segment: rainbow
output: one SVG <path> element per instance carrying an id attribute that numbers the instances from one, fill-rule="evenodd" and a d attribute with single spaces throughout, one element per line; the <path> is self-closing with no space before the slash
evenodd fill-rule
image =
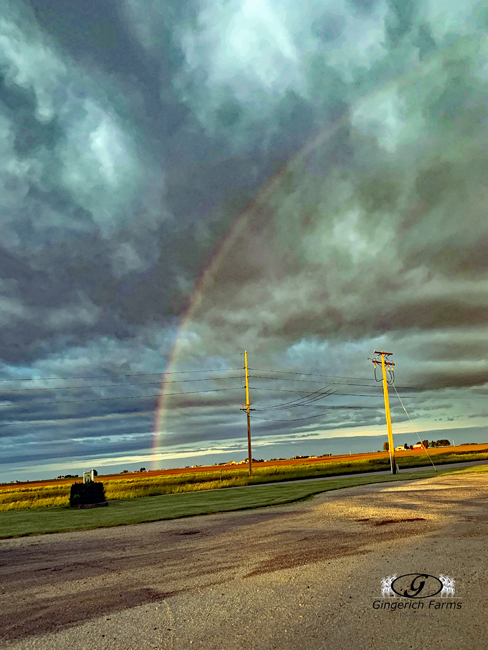
<path id="1" fill-rule="evenodd" d="M 184 335 L 188 330 L 195 314 L 204 299 L 205 292 L 216 276 L 221 265 L 227 254 L 237 240 L 246 230 L 253 215 L 264 206 L 281 186 L 284 178 L 301 161 L 318 147 L 322 145 L 340 128 L 348 122 L 352 111 L 391 87 L 406 85 L 417 78 L 420 72 L 425 73 L 433 71 L 434 65 L 446 50 L 456 47 L 460 41 L 471 40 L 473 36 L 465 36 L 429 57 L 411 71 L 392 80 L 360 99 L 353 108 L 349 109 L 335 122 L 325 128 L 312 140 L 308 142 L 271 178 L 267 181 L 242 213 L 238 215 L 229 230 L 221 239 L 217 245 L 210 264 L 200 277 L 190 299 L 188 308 L 181 321 L 170 356 L 167 369 L 161 383 L 160 392 L 156 405 L 152 443 L 152 465 L 155 470 L 164 427 L 165 415 L 169 401 L 169 389 L 171 373 L 175 367 L 184 341 Z"/>

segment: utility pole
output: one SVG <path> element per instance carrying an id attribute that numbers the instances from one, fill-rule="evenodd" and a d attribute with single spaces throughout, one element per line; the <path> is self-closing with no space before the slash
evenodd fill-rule
<path id="1" fill-rule="evenodd" d="M 253 475 L 252 474 L 252 462 L 251 439 L 250 408 L 251 404 L 249 398 L 249 376 L 248 372 L 247 351 L 245 351 L 245 368 L 246 394 L 246 402 L 242 407 L 246 409 L 247 419 L 248 450 L 249 476 Z"/>
<path id="2" fill-rule="evenodd" d="M 379 355 L 382 359 L 376 358 L 371 359 L 376 370 L 377 364 L 381 363 L 383 380 L 383 384 L 385 408 L 389 448 L 391 471 L 392 474 L 397 474 L 397 469 L 395 459 L 395 453 L 393 439 L 391 420 L 389 403 L 388 386 L 386 374 L 386 368 L 392 369 L 395 364 L 384 358 L 393 355 L 391 353 L 380 351 L 374 351 L 374 355 Z"/>

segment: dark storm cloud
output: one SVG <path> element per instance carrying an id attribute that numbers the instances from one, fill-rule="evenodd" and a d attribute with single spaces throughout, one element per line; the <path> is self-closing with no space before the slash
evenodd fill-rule
<path id="1" fill-rule="evenodd" d="M 266 214 L 265 225 L 260 223 L 259 239 L 267 241 L 273 261 L 268 264 L 261 258 L 258 275 L 268 281 L 265 287 L 243 271 L 234 272 L 248 281 L 247 291 L 235 294 L 231 258 L 223 264 L 212 299 L 207 299 L 209 322 L 214 326 L 233 321 L 239 332 L 269 344 L 281 336 L 290 343 L 300 337 L 350 337 L 356 340 L 392 332 L 454 330 L 485 327 L 487 306 L 485 285 L 480 274 L 485 272 L 483 207 L 486 189 L 482 176 L 483 147 L 466 140 L 466 148 L 461 144 L 467 132 L 479 128 L 484 119 L 482 107 L 468 115 L 463 106 L 475 97 L 478 103 L 485 97 L 486 85 L 474 72 L 472 53 L 477 48 L 470 41 L 447 50 L 443 81 L 423 103 L 412 105 L 414 94 L 422 96 L 422 86 L 437 78 L 438 58 L 431 71 L 420 72 L 418 81 L 411 78 L 388 90 L 391 100 L 401 102 L 403 114 L 391 114 L 391 128 L 383 128 L 367 114 L 378 100 L 373 99 L 352 113 L 349 121 L 354 158 L 341 166 L 343 171 L 325 179 L 305 175 L 303 165 L 295 164 L 278 188 L 273 201 L 263 205 L 248 219 L 252 231 L 236 241 L 234 250 L 242 255 L 237 265 L 252 256 L 253 238 L 252 224 Z M 410 126 L 403 111 L 410 105 L 412 123 L 416 112 L 421 120 L 415 128 L 429 132 L 428 148 L 415 154 L 401 143 L 408 143 Z M 460 121 L 449 124 L 449 144 L 446 148 L 444 116 L 462 116 Z M 367 141 L 364 136 L 365 118 L 377 132 L 377 139 Z M 229 305 L 229 320 L 218 311 L 219 291 L 224 305 Z M 257 318 L 266 308 L 274 317 Z M 273 269 L 280 269 L 279 279 L 273 279 Z M 369 157 L 367 166 L 362 163 L 367 150 Z M 246 308 L 255 318 L 246 319 Z M 296 272 L 295 260 L 299 260 L 300 270 Z M 243 314 L 236 324 L 235 313 Z M 460 229 L 461 220 L 468 225 Z"/>
<path id="2" fill-rule="evenodd" d="M 203 297 L 179 343 L 178 366 L 188 369 L 229 366 L 229 357 L 246 348 L 266 367 L 328 370 L 342 375 L 345 357 L 351 374 L 364 377 L 365 359 L 377 345 L 394 343 L 404 381 L 441 390 L 485 384 L 485 370 L 460 367 L 476 353 L 466 340 L 474 335 L 483 349 L 488 304 L 485 283 L 488 238 L 485 225 L 487 82 L 480 56 L 486 24 L 477 6 L 390 0 L 352 0 L 286 9 L 270 3 L 160 3 L 154 0 L 92 1 L 33 0 L 29 3 L 3 2 L 0 63 L 0 208 L 2 220 L 2 378 L 103 376 L 164 371 L 196 284 L 225 241 L 226 251 L 202 286 Z M 238 406 L 218 392 L 171 398 L 171 444 L 177 444 L 186 425 L 177 414 L 186 411 L 191 422 L 188 442 L 233 438 Z M 50 408 L 38 394 L 4 394 L 9 417 L 35 419 L 148 412 L 156 399 L 83 403 Z M 321 428 L 378 424 L 380 416 L 368 411 L 331 411 L 320 422 Z M 263 424 L 263 432 L 305 431 L 308 423 Z M 93 421 L 86 436 L 94 443 L 103 426 Z M 100 399 L 106 393 L 88 389 L 77 397 Z M 238 215 L 245 213 L 240 228 L 226 241 Z M 261 395 L 262 404 L 279 402 L 271 391 Z M 122 394 L 133 397 L 142 389 L 128 384 Z M 114 436 L 124 436 L 123 424 L 112 422 Z M 415 408 L 434 407 L 428 394 Z M 219 410 L 215 418 L 208 415 L 212 405 Z"/>
<path id="3" fill-rule="evenodd" d="M 429 373 L 429 366 L 423 369 L 422 373 L 415 374 L 414 372 L 411 373 L 412 379 L 419 384 L 436 389 L 449 388 L 466 388 L 483 385 L 488 383 L 488 365 L 483 361 L 484 368 L 465 367 L 460 369 L 459 364 L 454 364 L 449 368 L 432 368 Z"/>
<path id="4" fill-rule="evenodd" d="M 140 103 L 130 116 L 146 131 L 148 145 L 157 153 L 157 147 L 168 143 L 171 137 L 184 123 L 189 116 L 186 108 L 172 88 L 172 79 L 184 63 L 184 57 L 174 37 L 174 25 L 191 24 L 195 19 L 197 4 L 193 2 L 182 2 L 172 7 L 143 5 L 142 9 L 151 14 L 149 20 L 155 23 L 156 30 L 154 47 L 151 48 L 150 57 L 137 39 L 132 29 L 133 25 L 126 8 L 129 3 L 112 0 L 101 3 L 91 0 L 81 4 L 73 0 L 33 0 L 32 4 L 37 22 L 43 30 L 53 38 L 56 45 L 61 47 L 68 56 L 88 70 L 92 69 L 96 75 L 100 70 L 110 76 L 114 76 L 130 88 L 136 89 L 141 95 Z M 161 90 L 164 86 L 164 96 Z"/>
<path id="5" fill-rule="evenodd" d="M 88 455 L 105 453 L 108 445 L 111 449 L 111 454 L 136 452 L 147 449 L 150 445 L 150 436 L 146 436 L 141 439 L 126 440 L 120 439 L 116 441 L 109 440 L 102 437 L 92 440 L 85 444 L 78 441 L 57 442 L 54 450 L 52 443 L 38 443 L 35 441 L 30 442 L 22 441 L 22 452 L 10 452 L 10 454 L 7 446 L 6 464 L 12 464 L 22 462 L 28 462 L 33 464 L 51 460 L 54 461 L 61 459 L 81 459 Z"/>
<path id="6" fill-rule="evenodd" d="M 56 71 L 51 83 L 64 93 L 56 97 L 51 119 L 39 118 L 39 89 L 32 83 L 19 86 L 12 70 L 7 67 L 2 90 L 8 125 L 14 136 L 17 162 L 39 158 L 41 177 L 15 178 L 12 200 L 19 216 L 8 224 L 7 241 L 14 239 L 4 256 L 5 278 L 15 273 L 23 305 L 42 304 L 44 310 L 63 305 L 70 311 L 81 301 L 90 314 L 88 318 L 73 318 L 71 324 L 63 323 L 63 332 L 83 342 L 95 335 L 127 336 L 131 325 L 140 326 L 185 311 L 195 279 L 208 263 L 217 238 L 227 228 L 236 210 L 242 209 L 264 173 L 302 142 L 311 128 L 307 104 L 295 92 L 286 93 L 273 112 L 274 134 L 266 152 L 253 157 L 230 154 L 225 128 L 230 126 L 232 96 L 216 113 L 225 131 L 198 138 L 199 120 L 192 115 L 191 146 L 185 146 L 188 130 L 177 137 L 160 121 L 173 113 L 188 113 L 186 103 L 177 99 L 171 80 L 185 62 L 180 47 L 171 35 L 171 20 L 183 28 L 192 9 L 165 15 L 157 37 L 158 45 L 148 57 L 127 24 L 120 3 L 82 5 L 70 2 L 62 11 L 56 2 L 37 2 L 33 4 L 35 20 L 25 10 L 19 17 L 13 9 L 7 13 L 22 34 L 22 27 L 35 31 L 41 51 L 48 51 L 56 63 L 59 47 L 69 55 L 62 65 L 75 71 L 72 94 L 66 93 L 63 84 L 66 70 Z M 103 148 L 113 144 L 101 143 L 93 161 L 94 134 L 105 137 L 106 116 L 111 119 L 113 113 L 117 122 L 109 128 L 128 128 L 138 135 L 140 145 L 163 166 L 161 173 L 167 176 L 165 187 L 156 188 L 155 205 L 147 206 L 129 196 L 129 205 L 123 207 L 111 185 L 111 167 Z M 45 353 L 45 340 L 56 336 L 50 323 L 37 310 L 16 314 L 14 310 L 7 327 L 7 361 L 18 362 Z M 106 192 L 101 207 L 70 181 L 75 173 L 83 183 L 83 172 L 74 169 L 85 161 L 109 166 L 105 183 L 86 171 L 85 182 L 92 183 L 95 193 Z M 73 133 L 80 120 L 92 131 L 84 141 Z M 14 262 L 11 256 L 20 239 L 27 246 Z M 97 84 L 107 74 L 108 90 L 101 93 Z M 137 151 L 126 151 L 134 165 L 140 166 Z M 136 168 L 136 175 L 150 171 Z M 12 173 L 6 178 L 12 188 Z M 131 146 L 122 139 L 120 147 Z M 167 207 L 162 208 L 163 191 Z M 34 65 L 26 56 L 26 65 Z"/>

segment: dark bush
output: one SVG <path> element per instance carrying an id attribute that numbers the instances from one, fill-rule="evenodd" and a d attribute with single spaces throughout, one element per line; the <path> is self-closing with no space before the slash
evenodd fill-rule
<path id="1" fill-rule="evenodd" d="M 70 507 L 92 504 L 102 503 L 106 501 L 103 482 L 90 482 L 88 483 L 74 483 L 71 485 L 70 500 Z"/>

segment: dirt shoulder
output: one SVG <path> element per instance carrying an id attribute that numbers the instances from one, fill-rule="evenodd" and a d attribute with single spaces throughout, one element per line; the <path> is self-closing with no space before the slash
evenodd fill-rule
<path id="1" fill-rule="evenodd" d="M 488 530 L 488 476 L 484 474 L 463 474 L 405 483 L 370 485 L 325 493 L 309 501 L 257 510 L 196 517 L 139 525 L 0 541 L 0 643 L 3 647 L 60 649 L 73 648 L 212 648 L 313 649 L 350 647 L 415 649 L 437 647 L 473 650 L 483 646 L 488 630 L 483 606 L 487 573 L 485 541 Z M 376 610 L 372 605 L 381 594 L 381 580 L 391 574 L 401 575 L 418 572 L 453 576 L 462 607 L 454 610 L 432 608 L 416 612 Z"/>

